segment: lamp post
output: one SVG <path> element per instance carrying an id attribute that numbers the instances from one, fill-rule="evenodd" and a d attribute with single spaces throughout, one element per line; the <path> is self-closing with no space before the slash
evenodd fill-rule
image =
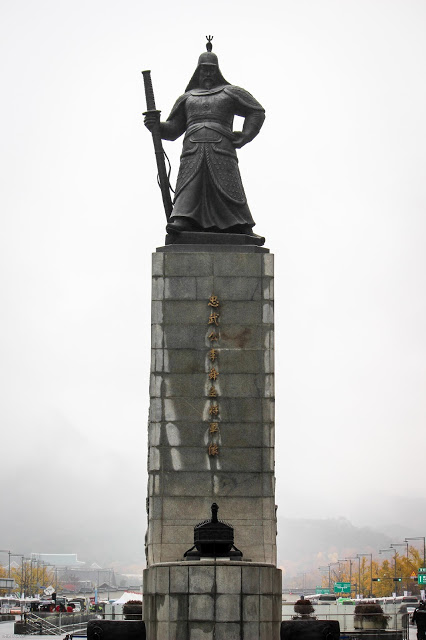
<path id="1" fill-rule="evenodd" d="M 397 596 L 397 591 L 398 591 L 396 579 L 397 575 L 396 576 L 397 572 L 396 559 L 397 553 L 396 549 L 392 548 L 388 548 L 390 549 L 383 549 L 379 550 L 379 554 L 383 553 L 384 552 L 393 551 L 394 553 L 394 573 L 395 581 L 394 579 L 395 587 L 395 593 Z"/>
<path id="2" fill-rule="evenodd" d="M 423 566 L 426 567 L 426 536 L 420 536 L 416 537 L 407 537 L 405 538 L 405 542 L 407 542 L 409 540 L 423 540 Z"/>
<path id="3" fill-rule="evenodd" d="M 329 570 L 329 587 L 331 592 L 331 567 L 335 565 L 339 565 L 340 567 L 340 563 L 341 562 L 337 561 L 328 564 Z"/>
<path id="4" fill-rule="evenodd" d="M 0 552 L 3 553 L 8 553 L 8 576 L 10 579 L 10 563 L 11 551 L 9 550 L 1 550 L 0 548 Z"/>
<path id="5" fill-rule="evenodd" d="M 352 562 L 353 558 L 349 557 L 345 558 L 346 561 L 349 561 L 349 579 L 351 591 L 352 593 Z"/>
<path id="6" fill-rule="evenodd" d="M 372 553 L 359 553 L 361 554 L 357 554 L 357 556 L 360 560 L 361 557 L 370 557 L 370 598 L 372 595 Z"/>
<path id="7" fill-rule="evenodd" d="M 330 569 L 330 565 L 326 566 L 318 567 L 318 570 L 323 571 L 328 571 L 329 577 L 329 591 L 331 588 L 331 578 Z"/>
<path id="8" fill-rule="evenodd" d="M 406 546 L 406 550 L 407 568 L 407 572 L 408 570 L 408 546 L 409 546 L 407 541 L 403 542 L 405 543 L 391 543 L 390 546 L 391 547 L 393 548 L 399 546 Z M 409 585 L 408 580 L 409 580 L 407 575 L 407 578 L 406 589 L 408 593 Z"/>

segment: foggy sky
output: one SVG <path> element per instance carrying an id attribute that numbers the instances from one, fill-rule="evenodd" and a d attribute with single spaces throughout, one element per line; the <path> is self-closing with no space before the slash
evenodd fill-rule
<path id="1" fill-rule="evenodd" d="M 213 45 L 226 80 L 249 90 L 265 106 L 267 118 L 258 138 L 239 151 L 240 169 L 257 230 L 275 256 L 277 502 L 281 518 L 349 518 L 356 526 L 401 527 L 401 536 L 426 534 L 423 457 L 426 367 L 426 188 L 426 4 L 419 0 L 295 0 L 223 3 L 74 0 L 3 0 L 0 6 L 0 59 L 2 83 L 0 164 L 1 260 L 0 368 L 2 447 L 1 513 L 8 526 L 1 529 L 0 548 L 28 545 L 29 552 L 77 552 L 81 558 L 143 561 L 150 342 L 150 254 L 164 243 L 164 217 L 150 138 L 141 121 L 145 105 L 141 70 L 151 68 L 157 103 L 165 118 L 191 77 L 208 34 L 214 34 Z M 176 177 L 182 140 L 164 143 Z"/>

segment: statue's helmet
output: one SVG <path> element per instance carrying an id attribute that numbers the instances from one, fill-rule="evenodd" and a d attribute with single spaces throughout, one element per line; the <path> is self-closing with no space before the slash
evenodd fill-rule
<path id="1" fill-rule="evenodd" d="M 211 52 L 211 51 L 204 52 L 199 56 L 198 63 L 197 67 L 186 89 L 188 91 L 195 89 L 200 88 L 199 73 L 200 69 L 202 65 L 207 65 L 216 67 L 217 72 L 216 75 L 216 86 L 229 85 L 230 83 L 225 80 L 220 70 L 219 65 L 218 59 L 217 55 Z"/>
<path id="2" fill-rule="evenodd" d="M 213 65 L 219 68 L 218 58 L 217 55 L 211 52 L 203 52 L 199 57 L 198 62 L 198 66 L 202 65 L 203 64 Z"/>

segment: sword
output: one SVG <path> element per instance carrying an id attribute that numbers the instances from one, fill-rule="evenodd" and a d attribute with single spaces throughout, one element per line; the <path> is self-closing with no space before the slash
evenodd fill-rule
<path id="1" fill-rule="evenodd" d="M 159 117 L 160 111 L 156 109 L 155 101 L 151 78 L 151 70 L 142 71 L 144 83 L 147 108 L 143 115 L 150 113 L 158 114 L 157 122 L 151 132 L 153 141 L 156 160 L 158 173 L 158 180 L 162 195 L 163 203 L 167 220 L 169 220 L 173 207 L 170 194 L 169 185 L 169 179 L 167 173 L 165 161 L 165 154 L 162 145 L 160 130 L 160 124 Z"/>

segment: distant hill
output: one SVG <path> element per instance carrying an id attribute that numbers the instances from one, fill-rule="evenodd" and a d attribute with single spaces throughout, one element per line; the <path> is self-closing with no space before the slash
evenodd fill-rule
<path id="1" fill-rule="evenodd" d="M 394 541 L 387 534 L 376 531 L 368 527 L 355 527 L 347 518 L 325 519 L 292 519 L 278 517 L 278 563 L 284 570 L 286 576 L 294 576 L 298 573 L 316 571 L 318 567 L 348 556 L 353 556 L 359 553 L 372 553 L 376 555 L 379 549 L 387 547 Z"/>

